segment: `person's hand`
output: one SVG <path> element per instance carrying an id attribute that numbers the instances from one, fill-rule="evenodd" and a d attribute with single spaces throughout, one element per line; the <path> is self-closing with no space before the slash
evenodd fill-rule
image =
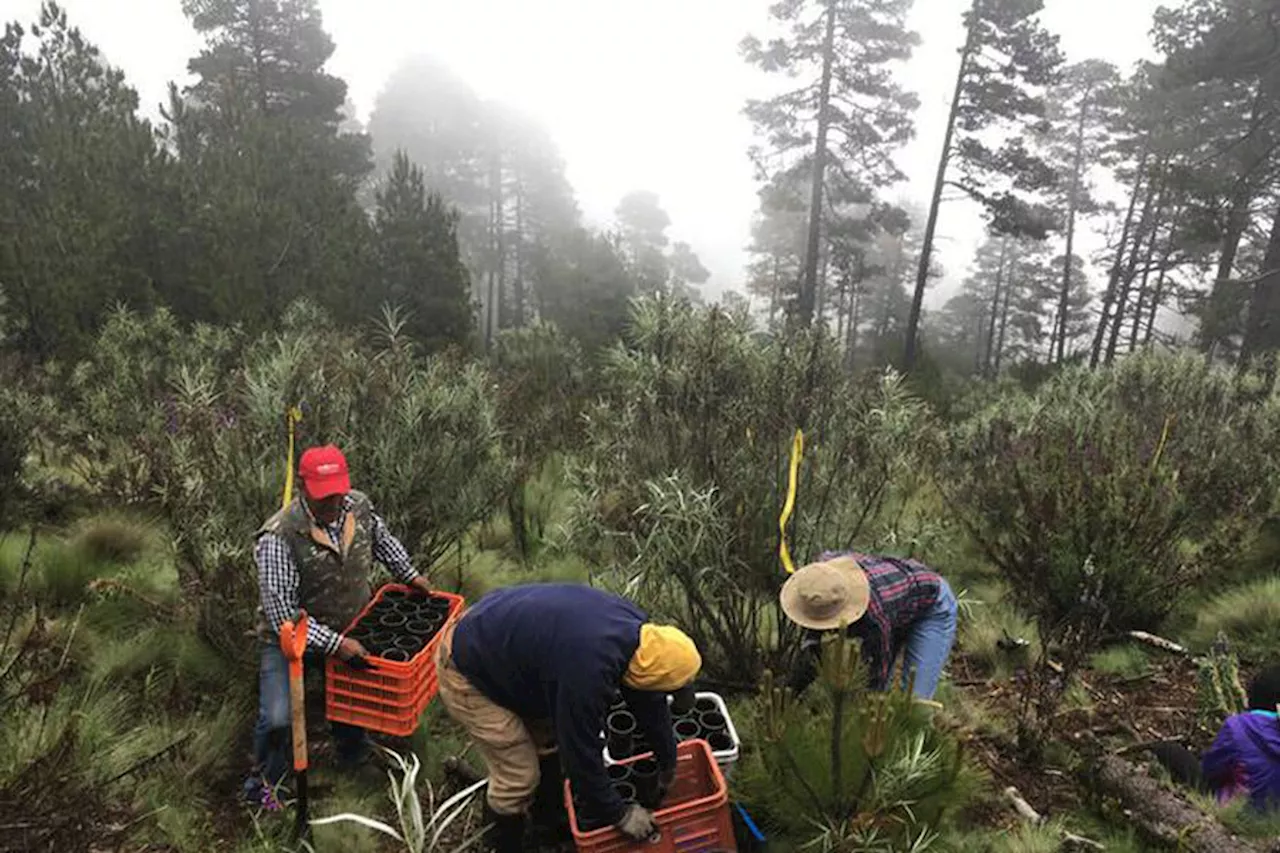
<path id="1" fill-rule="evenodd" d="M 428 596 L 432 595 L 432 589 L 428 580 L 425 576 L 420 575 L 411 582 L 410 586 L 423 595 Z"/>
<path id="2" fill-rule="evenodd" d="M 360 642 L 350 637 L 342 637 L 337 652 L 338 657 L 354 669 L 370 669 L 371 665 L 366 658 L 369 653 Z"/>
<path id="3" fill-rule="evenodd" d="M 633 803 L 628 806 L 622 818 L 616 826 L 621 833 L 632 841 L 639 842 L 645 841 L 659 832 L 659 828 L 653 818 L 652 813 L 638 804 Z"/>

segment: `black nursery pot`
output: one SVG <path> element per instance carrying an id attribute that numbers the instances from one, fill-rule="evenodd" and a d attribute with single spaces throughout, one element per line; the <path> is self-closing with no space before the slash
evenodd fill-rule
<path id="1" fill-rule="evenodd" d="M 630 757 L 633 753 L 633 738 L 636 728 L 636 719 L 630 712 L 625 710 L 613 712 L 607 716 L 606 725 L 609 752 L 615 759 Z"/>
<path id="2" fill-rule="evenodd" d="M 419 651 L 424 646 L 419 637 L 408 635 L 399 635 L 394 642 L 394 646 L 408 653 L 411 657 Z"/>
<path id="3" fill-rule="evenodd" d="M 433 596 L 427 599 L 427 607 L 432 611 L 442 616 L 447 616 L 450 606 L 450 601 L 446 599 Z"/>
<path id="4" fill-rule="evenodd" d="M 389 589 L 383 592 L 382 601 L 398 602 L 408 598 L 408 594 L 406 591 L 398 589 Z"/>
<path id="5" fill-rule="evenodd" d="M 628 781 L 632 775 L 632 771 L 630 765 L 616 764 L 607 765 L 606 772 L 611 784 L 619 782 Z"/>
<path id="6" fill-rule="evenodd" d="M 614 789 L 625 803 L 632 803 L 637 801 L 637 792 L 635 787 L 631 782 L 622 781 L 613 783 Z"/>
<path id="7" fill-rule="evenodd" d="M 717 711 L 701 713 L 698 718 L 702 727 L 709 732 L 716 731 L 723 731 L 726 727 L 726 722 L 724 716 Z"/>
<path id="8" fill-rule="evenodd" d="M 379 625 L 384 628 L 389 629 L 402 629 L 405 625 L 407 620 L 404 615 L 392 612 L 382 615 L 379 620 Z"/>
<path id="9" fill-rule="evenodd" d="M 733 748 L 733 739 L 727 731 L 716 731 L 708 734 L 707 739 L 708 744 L 713 753 L 726 751 Z"/>
<path id="10" fill-rule="evenodd" d="M 431 621 L 419 618 L 408 620 L 405 626 L 405 630 L 412 636 L 420 638 L 424 638 L 432 636 L 439 627 Z"/>
<path id="11" fill-rule="evenodd" d="M 410 660 L 410 654 L 402 649 L 396 647 L 392 647 L 384 652 L 381 656 L 387 661 L 406 662 Z"/>
<path id="12" fill-rule="evenodd" d="M 394 632 L 383 629 L 372 631 L 367 635 L 367 642 L 361 643 L 372 651 L 376 648 L 384 648 L 391 644 L 394 640 L 395 636 Z"/>
<path id="13" fill-rule="evenodd" d="M 631 764 L 632 776 L 631 780 L 636 792 L 636 801 L 646 808 L 652 809 L 657 807 L 658 793 L 658 765 L 656 760 L 652 758 L 643 758 Z"/>
<path id="14" fill-rule="evenodd" d="M 715 701 L 709 697 L 701 697 L 696 699 L 694 706 L 694 712 L 698 714 L 710 712 L 716 712 L 719 710 Z"/>
<path id="15" fill-rule="evenodd" d="M 682 741 L 695 738 L 700 734 L 701 728 L 700 724 L 696 720 L 688 719 L 681 719 L 674 724 L 674 733 L 678 741 Z"/>

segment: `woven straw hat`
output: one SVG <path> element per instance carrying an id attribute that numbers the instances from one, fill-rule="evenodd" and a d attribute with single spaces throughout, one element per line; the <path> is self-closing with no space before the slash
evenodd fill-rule
<path id="1" fill-rule="evenodd" d="M 866 612 L 870 593 L 867 575 L 851 556 L 843 556 L 807 565 L 793 573 L 783 586 L 780 593 L 780 604 L 785 614 L 794 622 L 802 627 L 815 630 L 831 630 L 840 627 L 841 623 L 853 624 Z"/>

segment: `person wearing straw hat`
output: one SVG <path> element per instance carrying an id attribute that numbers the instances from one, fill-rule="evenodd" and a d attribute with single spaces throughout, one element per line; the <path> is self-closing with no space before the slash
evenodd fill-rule
<path id="1" fill-rule="evenodd" d="M 815 679 L 822 635 L 845 625 L 848 638 L 861 640 L 862 656 L 867 665 L 869 685 L 873 690 L 887 690 L 890 684 L 895 660 L 900 652 L 904 660 L 902 685 L 911 683 L 914 696 L 931 701 L 954 641 L 957 623 L 957 602 L 945 578 L 916 561 L 854 553 L 825 552 L 815 561 L 794 572 L 780 589 L 781 609 L 790 620 L 804 629 L 798 662 L 789 683 L 797 696 Z"/>

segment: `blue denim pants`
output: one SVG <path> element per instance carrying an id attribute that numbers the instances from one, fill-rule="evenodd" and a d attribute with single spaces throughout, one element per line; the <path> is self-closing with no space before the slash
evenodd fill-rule
<path id="1" fill-rule="evenodd" d="M 292 769 L 292 757 L 289 679 L 287 660 L 278 646 L 262 643 L 260 649 L 259 694 L 259 710 L 253 738 L 254 756 L 262 777 L 270 785 L 278 785 Z M 352 766 L 366 759 L 370 749 L 370 742 L 364 728 L 333 721 L 330 726 L 339 766 Z M 303 658 L 307 670 L 317 667 L 323 668 L 323 656 L 309 651 Z"/>
<path id="2" fill-rule="evenodd" d="M 931 699 L 935 692 L 944 666 L 949 656 L 956 635 L 958 606 L 954 595 L 946 580 L 941 580 L 939 597 L 933 608 L 911 626 L 903 648 L 902 688 L 906 688 L 910 672 L 916 671 L 912 694 L 924 699 Z"/>

